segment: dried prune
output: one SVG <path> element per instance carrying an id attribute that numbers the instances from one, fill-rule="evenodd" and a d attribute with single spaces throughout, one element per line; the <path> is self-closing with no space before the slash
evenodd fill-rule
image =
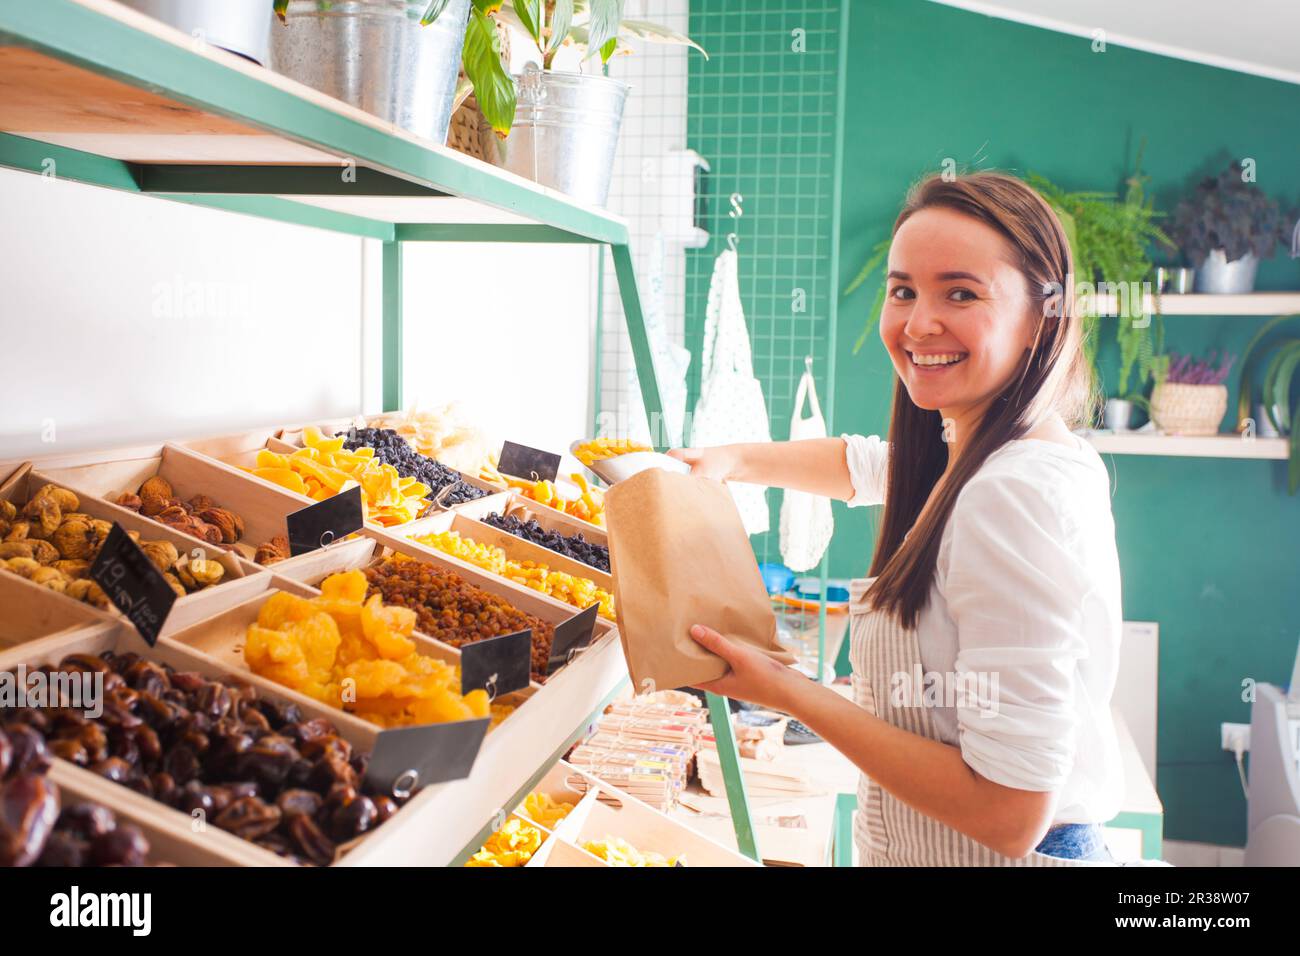
<path id="1" fill-rule="evenodd" d="M 245 797 L 230 804 L 213 819 L 214 825 L 245 839 L 254 840 L 275 830 L 282 820 L 279 808 L 254 797 Z"/>
<path id="2" fill-rule="evenodd" d="M 374 827 L 378 821 L 378 812 L 373 802 L 367 796 L 357 796 L 338 807 L 333 813 L 330 820 L 331 836 L 341 842 L 360 836 Z"/>
<path id="3" fill-rule="evenodd" d="M 122 824 L 94 840 L 91 845 L 91 859 L 94 864 L 100 866 L 143 866 L 147 859 L 150 847 L 146 839 L 137 827 L 127 824 Z"/>

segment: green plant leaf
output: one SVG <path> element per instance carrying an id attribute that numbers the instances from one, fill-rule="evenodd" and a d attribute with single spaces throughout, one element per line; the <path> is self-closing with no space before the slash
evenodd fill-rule
<path id="1" fill-rule="evenodd" d="M 590 21 L 588 25 L 589 35 L 587 42 L 587 56 L 591 55 L 592 50 L 599 50 L 603 60 L 607 61 L 614 50 L 608 46 L 612 41 L 616 43 L 623 14 L 624 0 L 590 0 Z"/>
<path id="2" fill-rule="evenodd" d="M 552 54 L 559 49 L 570 32 L 574 15 L 574 0 L 555 0 L 554 8 L 550 25 L 551 33 L 547 43 L 547 52 Z"/>
<path id="3" fill-rule="evenodd" d="M 1300 312 L 1274 317 L 1260 327 L 1248 343 L 1243 351 L 1241 359 L 1241 369 L 1238 386 L 1238 429 L 1241 422 L 1252 416 L 1253 386 L 1252 371 L 1257 349 L 1268 335 L 1276 328 L 1288 321 L 1300 318 Z"/>
<path id="4" fill-rule="evenodd" d="M 661 25 L 642 20 L 624 19 L 621 23 L 619 33 L 620 42 L 631 38 L 656 43 L 663 43 L 688 46 L 697 50 L 708 60 L 707 51 L 689 37 Z"/>
<path id="5" fill-rule="evenodd" d="M 842 293 L 842 297 L 847 297 L 860 287 L 887 256 L 892 239 L 885 239 L 873 246 L 868 259 L 859 272 Z"/>
<path id="6" fill-rule="evenodd" d="M 465 72 L 472 82 L 479 107 L 497 135 L 503 138 L 508 134 L 513 123 L 516 107 L 516 92 L 514 82 L 502 63 L 499 37 L 494 21 L 477 6 L 471 10 L 462 57 Z"/>
<path id="7" fill-rule="evenodd" d="M 282 22 L 286 20 L 287 7 L 288 7 L 290 0 L 274 0 L 273 5 L 273 10 L 275 14 Z"/>
<path id="8" fill-rule="evenodd" d="M 1300 339 L 1288 339 L 1279 344 L 1278 349 L 1266 370 L 1262 392 L 1266 415 L 1274 427 L 1281 433 L 1290 433 L 1292 423 L 1288 417 L 1290 402 L 1291 385 L 1297 363 L 1300 363 Z M 1279 421 L 1275 408 L 1280 409 L 1283 417 Z"/>
<path id="9" fill-rule="evenodd" d="M 429 7 L 427 8 L 420 21 L 421 25 L 428 25 L 434 23 L 445 10 L 449 4 L 451 0 L 431 0 Z"/>
<path id="10" fill-rule="evenodd" d="M 523 26 L 526 32 L 541 49 L 541 40 L 544 14 L 542 0 L 511 0 L 511 4 L 515 14 Z"/>
<path id="11" fill-rule="evenodd" d="M 1300 487 L 1300 429 L 1293 429 L 1289 438 L 1288 493 L 1294 496 Z M 1290 409 L 1290 419 L 1294 423 L 1300 415 L 1300 398 Z"/>

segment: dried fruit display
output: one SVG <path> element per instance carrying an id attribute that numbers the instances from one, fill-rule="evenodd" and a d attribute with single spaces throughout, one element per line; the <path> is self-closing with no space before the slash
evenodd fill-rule
<path id="1" fill-rule="evenodd" d="M 151 848 L 137 827 L 119 823 L 113 811 L 92 802 L 63 802 L 57 785 L 46 777 L 51 761 L 42 736 L 27 726 L 16 725 L 11 734 L 0 726 L 0 867 L 52 866 L 67 867 L 145 865 Z M 23 755 L 20 765 L 12 759 L 15 750 L 14 739 Z"/>
<path id="2" fill-rule="evenodd" d="M 370 595 L 380 594 L 386 604 L 410 609 L 416 612 L 418 629 L 422 633 L 456 647 L 479 640 L 531 629 L 531 673 L 535 680 L 544 680 L 547 670 L 555 626 L 514 607 L 503 598 L 471 584 L 453 572 L 403 555 L 395 556 L 365 570 Z"/>
<path id="3" fill-rule="evenodd" d="M 0 566 L 46 588 L 105 610 L 111 606 L 108 597 L 88 573 L 112 527 L 112 523 L 77 511 L 81 503 L 74 493 L 47 483 L 20 510 L 10 502 L 0 502 L 0 527 L 4 532 L 4 541 L 0 543 Z M 129 535 L 158 568 L 179 597 L 220 583 L 226 571 L 220 562 L 181 554 L 170 541 L 142 540 L 138 532 L 130 531 Z"/>
<path id="4" fill-rule="evenodd" d="M 510 817 L 502 827 L 491 835 L 484 844 L 466 863 L 465 867 L 523 867 L 540 848 L 545 838 L 541 830 L 516 817 Z"/>
<path id="5" fill-rule="evenodd" d="M 628 439 L 622 439 L 603 437 L 584 442 L 575 449 L 574 456 L 586 466 L 591 466 L 594 462 L 630 453 L 643 452 L 653 452 L 653 447 Z"/>
<path id="6" fill-rule="evenodd" d="M 401 476 L 417 480 L 428 487 L 430 496 L 446 506 L 464 503 L 485 496 L 486 492 L 464 481 L 462 474 L 432 458 L 418 452 L 397 432 L 390 429 L 353 427 L 344 438 L 344 447 L 350 449 L 372 448 L 376 459 L 395 468 Z"/>
<path id="7" fill-rule="evenodd" d="M 371 790 L 364 782 L 368 755 L 357 752 L 328 719 L 306 719 L 298 707 L 258 695 L 254 688 L 210 679 L 193 672 L 179 672 L 131 653 L 72 654 L 50 671 L 57 674 L 103 673 L 102 715 L 94 718 L 72 708 L 17 707 L 0 711 L 0 728 L 9 742 L 19 770 L 46 765 L 54 755 L 300 863 L 322 865 L 332 862 L 340 845 L 374 829 L 396 814 L 401 800 Z"/>
<path id="8" fill-rule="evenodd" d="M 573 810 L 575 805 L 571 803 L 557 800 L 544 792 L 534 791 L 528 794 L 523 802 L 521 812 L 531 820 L 551 830 Z"/>
<path id="9" fill-rule="evenodd" d="M 214 545 L 232 545 L 241 539 L 244 532 L 244 520 L 233 511 L 216 505 L 208 496 L 201 494 L 195 495 L 187 502 L 176 496 L 170 483 L 162 476 L 154 476 L 145 481 L 134 493 L 125 492 L 115 498 L 115 503 L 166 525 L 174 530 L 185 533 Z"/>
<path id="10" fill-rule="evenodd" d="M 333 574 L 321 583 L 321 596 L 309 599 L 277 591 L 260 608 L 257 623 L 249 626 L 243 655 L 255 673 L 383 727 L 406 726 L 484 717 L 492 713 L 488 696 L 483 689 L 461 696 L 459 667 L 419 652 L 412 638 L 417 612 L 401 606 L 386 606 L 378 593 L 367 598 L 368 581 L 361 570 Z"/>
<path id="11" fill-rule="evenodd" d="M 260 565 L 270 565 L 291 557 L 290 547 L 286 536 L 276 535 L 269 541 L 264 543 L 257 548 L 254 557 L 255 562 Z"/>
<path id="12" fill-rule="evenodd" d="M 579 499 L 570 499 L 560 495 L 554 483 L 549 481 L 532 481 L 507 476 L 507 483 L 524 497 L 556 509 L 599 527 L 604 527 L 604 497 L 602 492 L 592 487 L 579 472 L 569 476 L 581 491 Z"/>
<path id="13" fill-rule="evenodd" d="M 686 866 L 685 858 L 681 856 L 667 857 L 652 851 L 640 851 L 625 840 L 607 835 L 603 840 L 588 840 L 582 844 L 583 848 L 612 866 L 621 867 L 663 867 Z"/>
<path id="14" fill-rule="evenodd" d="M 581 610 L 596 604 L 600 605 L 599 615 L 609 620 L 616 620 L 614 596 L 588 579 L 553 570 L 546 565 L 528 561 L 516 561 L 509 558 L 501 547 L 477 542 L 454 531 L 411 537 L 413 540 L 459 558 L 491 572 L 565 602 Z"/>
<path id="15" fill-rule="evenodd" d="M 466 419 L 456 402 L 434 408 L 381 416 L 371 421 L 372 428 L 393 430 L 408 442 L 414 450 L 464 474 L 469 474 L 505 486 L 496 469 L 497 455 L 494 450 L 501 443 L 492 441 L 484 431 Z"/>
<path id="16" fill-rule="evenodd" d="M 344 450 L 344 437 L 325 438 L 318 428 L 309 425 L 303 432 L 304 447 L 288 454 L 281 454 L 265 449 L 258 452 L 255 467 L 244 469 L 258 477 L 319 501 L 358 486 L 362 489 L 363 509 L 367 520 L 387 527 L 406 523 L 420 516 L 429 506 L 430 488 L 413 477 L 402 477 L 394 467 L 377 459 L 375 449 L 366 447 Z"/>
<path id="17" fill-rule="evenodd" d="M 490 513 L 479 520 L 493 527 L 610 574 L 609 550 L 606 546 L 587 541 L 582 532 L 572 535 L 566 535 L 545 528 L 536 519 L 522 520 L 516 515 L 504 515 L 497 513 Z"/>

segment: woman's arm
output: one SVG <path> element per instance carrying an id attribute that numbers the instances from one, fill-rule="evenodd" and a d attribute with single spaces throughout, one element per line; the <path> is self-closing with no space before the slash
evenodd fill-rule
<path id="1" fill-rule="evenodd" d="M 729 663 L 730 673 L 700 688 L 793 714 L 851 760 L 862 772 L 901 801 L 1009 857 L 1024 857 L 1041 841 L 1051 822 L 1055 804 L 1055 793 L 1023 790 L 996 784 L 968 767 L 959 748 L 904 731 L 873 716 L 849 700 L 752 649 L 730 641 L 708 628 L 695 626 L 691 637 Z"/>
<path id="2" fill-rule="evenodd" d="M 854 497 L 855 489 L 846 457 L 846 441 L 840 437 L 797 441 L 728 445 L 703 448 L 672 449 L 668 454 L 692 465 L 692 473 L 713 479 L 792 489 L 845 501 Z"/>

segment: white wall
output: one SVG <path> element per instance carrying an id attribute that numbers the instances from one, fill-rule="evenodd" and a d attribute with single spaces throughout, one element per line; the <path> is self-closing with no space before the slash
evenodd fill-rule
<path id="1" fill-rule="evenodd" d="M 0 169 L 0 460 L 57 454 L 377 411 L 381 399 L 380 243 Z M 406 328 L 405 403 L 463 400 L 496 436 L 559 450 L 590 431 L 594 301 L 592 251 L 588 246 L 493 246 L 432 243 L 408 245 L 405 263 Z"/>
<path id="2" fill-rule="evenodd" d="M 0 458 L 57 454 L 151 440 L 215 433 L 248 425 L 355 413 L 362 407 L 362 240 L 0 169 Z"/>

